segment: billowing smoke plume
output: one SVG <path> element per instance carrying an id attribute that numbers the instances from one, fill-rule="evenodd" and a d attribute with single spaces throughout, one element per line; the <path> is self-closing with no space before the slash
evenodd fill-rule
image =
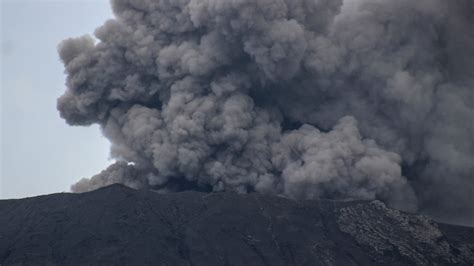
<path id="1" fill-rule="evenodd" d="M 65 40 L 58 48 L 66 69 L 68 91 L 57 101 L 61 116 L 71 125 L 99 124 L 112 144 L 111 154 L 118 161 L 101 173 L 74 185 L 71 190 L 81 192 L 118 182 L 133 187 L 173 191 L 190 188 L 203 190 L 274 193 L 296 198 L 380 199 L 395 207 L 411 210 L 418 208 L 442 219 L 474 224 L 474 1 L 468 0 L 246 0 L 113 0 L 112 5 L 116 17 L 95 31 L 97 42 L 89 36 Z"/>

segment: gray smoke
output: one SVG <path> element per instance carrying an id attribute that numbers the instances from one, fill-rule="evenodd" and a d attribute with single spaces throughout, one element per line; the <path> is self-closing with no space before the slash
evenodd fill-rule
<path id="1" fill-rule="evenodd" d="M 295 198 L 380 199 L 392 206 L 408 210 L 419 210 L 445 220 L 474 224 L 474 2 L 470 0 L 224 0 L 115 0 L 111 3 L 117 19 L 108 21 L 94 32 L 98 42 L 88 36 L 65 40 L 59 46 L 59 52 L 66 69 L 68 90 L 57 102 L 61 116 L 71 125 L 99 124 L 112 145 L 111 154 L 118 161 L 99 174 L 72 186 L 73 191 L 80 192 L 119 182 L 135 188 L 150 188 L 165 191 L 174 191 L 191 188 L 204 190 L 273 193 Z"/>

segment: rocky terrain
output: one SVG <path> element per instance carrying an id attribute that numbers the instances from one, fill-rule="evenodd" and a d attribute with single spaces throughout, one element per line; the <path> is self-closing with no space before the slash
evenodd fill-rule
<path id="1" fill-rule="evenodd" d="M 159 194 L 153 191 L 135 190 L 119 185 L 114 185 L 82 194 L 63 193 L 16 200 L 0 200 L 0 265 L 213 265 L 426 265 L 472 265 L 474 261 L 474 228 L 439 224 L 423 216 L 409 214 L 387 208 L 384 204 L 378 201 L 358 201 L 352 202 L 321 200 L 317 201 L 293 201 L 285 198 L 255 194 L 249 194 L 184 192 L 172 194 Z"/>

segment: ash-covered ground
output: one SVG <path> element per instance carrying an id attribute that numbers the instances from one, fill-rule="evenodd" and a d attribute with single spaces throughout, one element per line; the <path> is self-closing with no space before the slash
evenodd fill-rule
<path id="1" fill-rule="evenodd" d="M 168 194 L 162 194 L 147 190 L 134 190 L 121 185 L 114 185 L 94 191 L 80 194 L 63 193 L 16 200 L 0 200 L 0 265 L 382 265 L 472 265 L 474 261 L 474 229 L 437 223 L 427 217 L 410 214 L 387 208 L 381 201 L 346 201 L 316 200 L 296 201 L 286 198 L 255 193 L 249 194 L 184 192 Z"/>

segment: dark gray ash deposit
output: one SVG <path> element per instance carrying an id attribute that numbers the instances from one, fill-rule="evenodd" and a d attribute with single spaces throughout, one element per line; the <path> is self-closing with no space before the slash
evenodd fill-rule
<path id="1" fill-rule="evenodd" d="M 112 6 L 116 17 L 97 29 L 94 38 L 86 36 L 66 40 L 59 45 L 59 52 L 67 73 L 67 89 L 57 102 L 61 116 L 71 125 L 99 124 L 112 145 L 111 154 L 118 161 L 99 174 L 72 186 L 72 191 L 83 192 L 114 183 L 121 183 L 134 188 L 151 188 L 163 191 L 177 191 L 190 188 L 208 191 L 230 190 L 244 193 L 254 191 L 300 199 L 328 198 L 335 199 L 379 199 L 393 207 L 426 213 L 443 220 L 474 225 L 474 2 L 470 0 L 345 0 L 112 0 Z"/>
<path id="2" fill-rule="evenodd" d="M 57 194 L 18 200 L 0 200 L 0 264 L 5 265 L 472 265 L 474 261 L 474 228 L 439 224 L 424 216 L 412 215 L 388 208 L 379 201 L 367 201 L 349 202 L 325 200 L 296 201 L 281 197 L 256 193 L 249 194 L 184 192 L 168 194 L 161 194 L 145 190 L 137 191 L 117 184 L 94 191 L 81 194 Z"/>

